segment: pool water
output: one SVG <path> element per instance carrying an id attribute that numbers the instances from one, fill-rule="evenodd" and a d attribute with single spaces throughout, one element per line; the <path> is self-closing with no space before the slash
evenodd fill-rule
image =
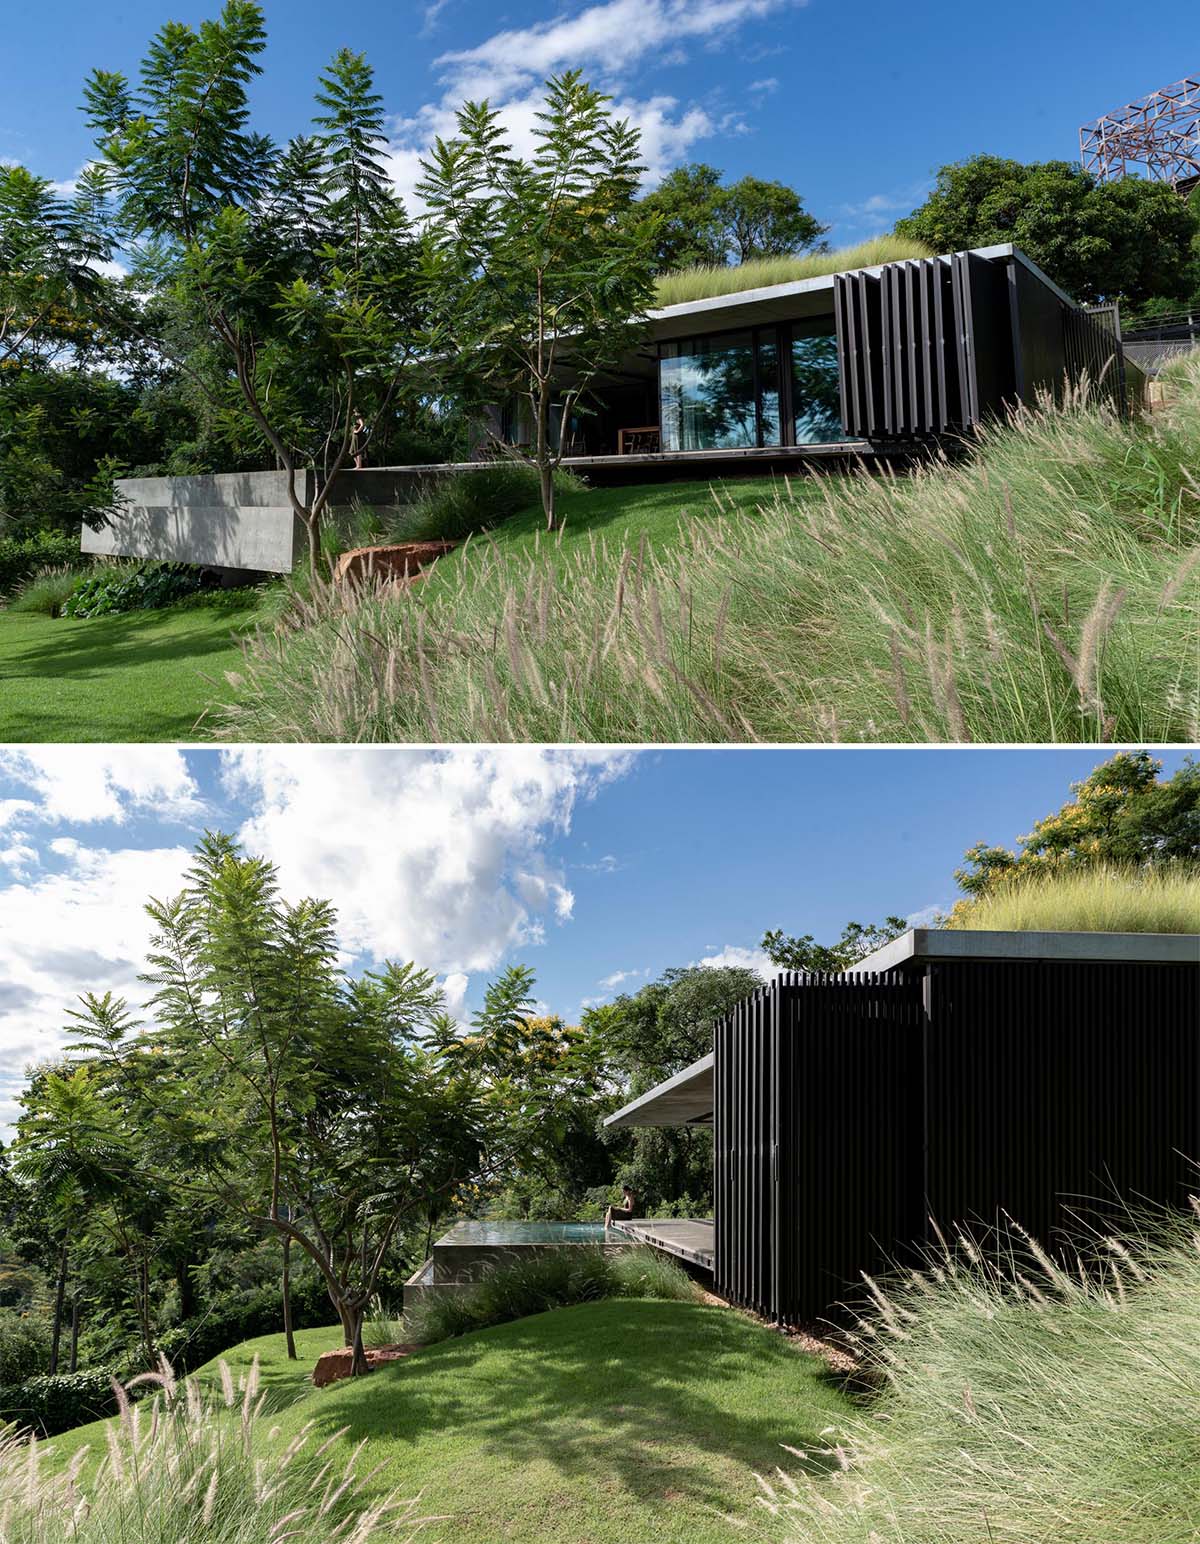
<path id="1" fill-rule="evenodd" d="M 434 1248 L 462 1246 L 478 1247 L 559 1244 L 602 1244 L 608 1242 L 626 1242 L 625 1236 L 616 1230 L 604 1228 L 603 1223 L 551 1221 L 501 1221 L 483 1220 L 458 1222 L 437 1242 Z"/>

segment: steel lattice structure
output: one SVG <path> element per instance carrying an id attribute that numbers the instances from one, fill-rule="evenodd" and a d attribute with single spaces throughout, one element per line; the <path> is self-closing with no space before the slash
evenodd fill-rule
<path id="1" fill-rule="evenodd" d="M 1091 172 L 1102 182 L 1138 172 L 1182 190 L 1200 180 L 1200 74 L 1186 78 L 1098 118 L 1080 129 L 1080 155 L 1083 169 Z"/>

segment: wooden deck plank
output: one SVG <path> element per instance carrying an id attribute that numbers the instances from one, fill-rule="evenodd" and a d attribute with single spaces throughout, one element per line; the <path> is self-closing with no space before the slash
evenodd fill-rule
<path id="1" fill-rule="evenodd" d="M 618 1222 L 613 1224 L 638 1242 L 674 1255 L 711 1271 L 714 1263 L 714 1224 L 712 1220 L 690 1219 L 632 1219 L 626 1222 Z"/>

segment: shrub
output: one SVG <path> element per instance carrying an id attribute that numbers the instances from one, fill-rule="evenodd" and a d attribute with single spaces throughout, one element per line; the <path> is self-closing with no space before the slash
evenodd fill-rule
<path id="1" fill-rule="evenodd" d="M 1072 1544 L 1176 1544 L 1200 1531 L 1200 1257 L 1193 1225 L 1162 1228 L 1155 1239 L 1105 1240 L 1090 1273 L 1059 1269 L 1016 1231 L 1009 1240 L 1017 1265 L 1001 1269 L 984 1264 L 972 1246 L 946 1253 L 927 1276 L 895 1291 L 881 1292 L 858 1347 L 882 1390 L 863 1415 L 833 1435 L 828 1455 L 809 1455 L 834 1477 L 782 1480 L 765 1488 L 763 1501 L 795 1525 L 795 1544 L 901 1544 L 912 1539 L 967 1544 L 1069 1539 Z"/>
<path id="2" fill-rule="evenodd" d="M 44 1314 L 20 1312 L 14 1309 L 0 1309 L 0 1387 L 19 1383 L 43 1371 L 48 1366 L 51 1337 L 50 1320 Z"/>
<path id="3" fill-rule="evenodd" d="M 1183 866 L 1152 869 L 1124 868 L 1114 864 L 1020 875 L 995 880 L 982 897 L 958 902 L 946 922 L 951 928 L 966 929 L 1180 933 L 1200 933 L 1200 868 Z"/>
<path id="4" fill-rule="evenodd" d="M 73 592 L 62 607 L 62 614 L 78 618 L 90 618 L 165 607 L 200 589 L 203 583 L 200 570 L 180 565 L 136 563 L 132 565 L 105 565 L 80 578 Z"/>
<path id="5" fill-rule="evenodd" d="M 117 1403 L 113 1388 L 114 1369 L 104 1368 L 70 1374 L 46 1375 L 29 1378 L 13 1386 L 0 1389 L 0 1421 L 10 1421 L 20 1428 L 33 1428 L 40 1436 L 52 1436 L 93 1420 L 116 1413 Z"/>
<path id="6" fill-rule="evenodd" d="M 576 1303 L 618 1297 L 648 1297 L 684 1301 L 698 1299 L 698 1289 L 684 1272 L 648 1248 L 609 1250 L 574 1245 L 547 1249 L 490 1269 L 479 1283 L 464 1291 L 430 1296 L 405 1316 L 410 1339 L 426 1344 Z"/>
<path id="7" fill-rule="evenodd" d="M 461 540 L 474 533 L 491 528 L 522 510 L 541 506 L 537 471 L 522 462 L 503 460 L 481 465 L 478 469 L 450 474 L 435 482 L 413 502 L 400 508 L 386 528 L 388 541 Z M 578 477 L 561 469 L 556 475 L 556 490 L 559 494 L 580 491 L 584 486 Z"/>
<path id="8" fill-rule="evenodd" d="M 356 1454 L 333 1474 L 311 1423 L 289 1442 L 267 1424 L 256 1364 L 237 1386 L 227 1365 L 221 1364 L 221 1394 L 213 1398 L 191 1380 L 179 1385 L 167 1364 L 152 1377 L 153 1412 L 131 1405 L 128 1390 L 120 1393 L 120 1420 L 109 1430 L 105 1453 L 91 1462 L 85 1446 L 65 1465 L 47 1465 L 37 1447 L 10 1434 L 0 1439 L 0 1527 L 6 1540 L 28 1544 L 162 1544 L 276 1544 L 286 1538 L 296 1544 L 361 1544 L 380 1535 L 410 1538 L 425 1520 L 417 1515 L 416 1502 L 381 1493 L 371 1474 L 359 1474 Z"/>
<path id="9" fill-rule="evenodd" d="M 902 478 L 868 474 L 789 481 L 753 515 L 727 510 L 714 491 L 711 517 L 683 522 L 678 544 L 658 557 L 596 536 L 563 555 L 560 542 L 518 555 L 504 541 L 481 543 L 412 595 L 345 595 L 319 581 L 269 635 L 248 643 L 237 704 L 227 710 L 221 733 L 262 740 L 509 741 L 1070 741 L 1193 742 L 1200 737 L 1200 489 L 1192 470 L 1200 457 L 1200 354 L 1175 412 L 1135 426 L 1079 398 L 1062 409 L 1025 410 L 983 432 L 976 451 L 961 464 L 940 460 Z"/>
<path id="10" fill-rule="evenodd" d="M 0 596 L 8 595 L 23 581 L 39 569 L 51 565 L 81 565 L 90 561 L 82 557 L 78 535 L 58 532 L 41 532 L 22 537 L 0 537 Z"/>
<path id="11" fill-rule="evenodd" d="M 8 610 L 17 613 L 42 614 L 53 618 L 61 615 L 64 607 L 77 588 L 80 578 L 79 570 L 70 566 L 58 565 L 40 568 L 22 583 L 8 604 Z"/>

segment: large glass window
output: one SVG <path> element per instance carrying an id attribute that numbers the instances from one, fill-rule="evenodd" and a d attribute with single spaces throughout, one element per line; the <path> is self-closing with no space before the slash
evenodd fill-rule
<path id="1" fill-rule="evenodd" d="M 834 321 L 832 317 L 793 324 L 791 347 L 793 425 L 794 443 L 798 445 L 836 441 L 845 437 L 840 415 L 839 376 Z"/>
<path id="2" fill-rule="evenodd" d="M 755 334 L 750 330 L 662 344 L 660 362 L 660 396 L 663 450 L 690 450 L 740 448 L 779 443 L 779 361 L 774 332 Z"/>

